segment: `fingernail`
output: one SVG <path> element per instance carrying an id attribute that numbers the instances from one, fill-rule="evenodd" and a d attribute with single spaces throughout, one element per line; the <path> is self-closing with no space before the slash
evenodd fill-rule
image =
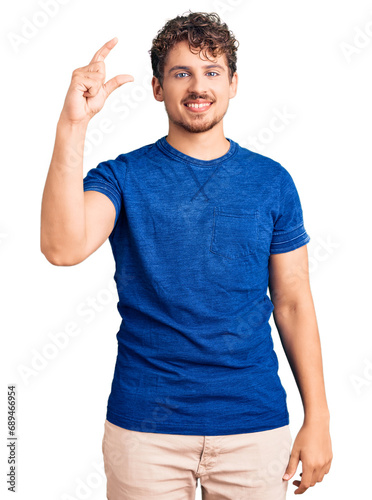
<path id="1" fill-rule="evenodd" d="M 283 477 L 283 479 L 286 479 L 284 480 L 289 479 L 290 475 L 289 477 L 289 474 L 285 474 Z"/>

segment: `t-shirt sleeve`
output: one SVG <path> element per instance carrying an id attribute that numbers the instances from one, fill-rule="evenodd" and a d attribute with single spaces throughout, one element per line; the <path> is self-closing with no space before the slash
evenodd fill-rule
<path id="1" fill-rule="evenodd" d="M 279 209 L 274 224 L 270 249 L 270 254 L 274 254 L 283 253 L 294 250 L 306 244 L 310 241 L 310 237 L 307 232 L 304 226 L 303 213 L 299 195 L 294 182 L 291 176 L 287 170 L 283 168 L 282 173 L 280 191 Z"/>
<path id="2" fill-rule="evenodd" d="M 95 167 L 88 171 L 83 180 L 83 185 L 84 191 L 92 190 L 100 192 L 106 195 L 110 199 L 114 206 L 116 211 L 114 226 L 115 227 L 118 218 L 122 207 L 122 195 L 126 172 L 126 164 L 122 161 L 118 158 L 114 160 L 108 160 L 100 163 Z"/>

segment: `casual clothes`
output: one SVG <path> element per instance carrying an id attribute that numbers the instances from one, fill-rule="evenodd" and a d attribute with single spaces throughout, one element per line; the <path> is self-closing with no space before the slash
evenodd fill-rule
<path id="1" fill-rule="evenodd" d="M 96 190 L 109 197 L 116 209 L 115 227 L 109 237 L 116 265 L 115 276 L 119 299 L 117 307 L 122 319 L 117 336 L 118 352 L 112 385 L 107 407 L 107 421 L 128 430 L 156 433 L 211 436 L 258 432 L 285 426 L 289 423 L 285 392 L 278 374 L 278 361 L 274 350 L 269 320 L 274 307 L 268 295 L 268 260 L 270 255 L 294 250 L 308 243 L 310 238 L 305 229 L 300 199 L 291 175 L 282 165 L 271 159 L 242 147 L 231 139 L 228 153 L 218 158 L 207 161 L 190 157 L 171 146 L 164 136 L 155 142 L 101 163 L 89 171 L 84 179 L 84 190 Z"/>

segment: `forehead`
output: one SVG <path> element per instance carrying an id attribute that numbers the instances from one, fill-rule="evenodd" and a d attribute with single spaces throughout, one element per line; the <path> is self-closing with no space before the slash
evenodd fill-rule
<path id="1" fill-rule="evenodd" d="M 166 58 L 164 69 L 167 70 L 177 64 L 181 64 L 189 66 L 202 66 L 208 64 L 218 64 L 227 69 L 227 60 L 225 54 L 221 54 L 215 57 L 212 57 L 211 53 L 207 52 L 208 60 L 204 53 L 199 50 L 201 49 L 192 48 L 193 52 L 191 51 L 187 40 L 183 40 L 176 43 L 169 51 Z"/>

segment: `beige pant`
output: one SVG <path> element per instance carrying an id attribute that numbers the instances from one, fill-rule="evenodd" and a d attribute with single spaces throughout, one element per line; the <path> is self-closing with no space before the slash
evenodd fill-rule
<path id="1" fill-rule="evenodd" d="M 128 430 L 115 425 L 106 420 L 104 426 L 104 435 L 102 444 L 105 472 L 107 479 L 107 500 L 194 500 L 198 477 L 200 481 L 202 500 L 285 500 L 288 483 L 282 479 L 289 460 L 292 441 L 289 425 L 266 431 L 230 435 L 210 436 L 167 434 Z"/>

